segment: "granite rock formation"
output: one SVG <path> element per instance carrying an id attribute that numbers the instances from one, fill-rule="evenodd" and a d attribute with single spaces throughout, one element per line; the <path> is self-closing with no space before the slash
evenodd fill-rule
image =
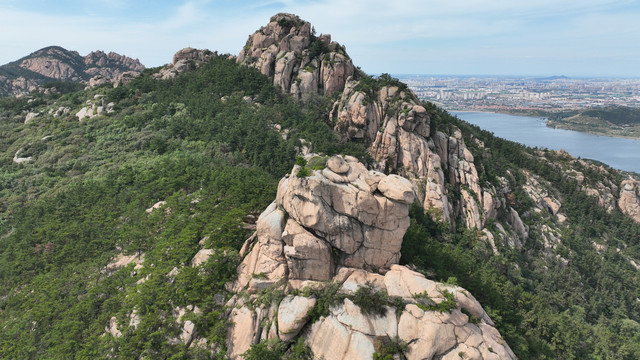
<path id="1" fill-rule="evenodd" d="M 633 218 L 636 222 L 640 222 L 640 186 L 636 180 L 630 178 L 623 181 L 620 187 L 620 196 L 618 201 L 618 205 L 621 211 L 626 214 Z"/>
<path id="2" fill-rule="evenodd" d="M 331 36 L 327 34 L 316 36 L 311 24 L 294 15 L 281 13 L 273 16 L 268 24 L 251 35 L 236 60 L 239 63 L 254 67 L 273 80 L 274 85 L 278 86 L 286 93 L 290 93 L 295 99 L 300 99 L 307 95 L 316 93 L 327 95 L 342 91 L 348 78 L 354 73 L 354 67 L 343 46 L 331 40 Z"/>
<path id="3" fill-rule="evenodd" d="M 515 355 L 501 337 L 490 318 L 471 294 L 459 287 L 437 283 L 397 263 L 404 234 L 409 224 L 408 207 L 414 200 L 413 185 L 403 177 L 368 170 L 354 158 L 338 156 L 320 160 L 317 155 L 307 155 L 308 163 L 325 164 L 323 169 L 311 170 L 309 176 L 298 176 L 302 167 L 298 165 L 280 182 L 276 199 L 258 218 L 256 233 L 244 244 L 241 254 L 244 258 L 238 269 L 238 279 L 228 287 L 237 294 L 229 302 L 232 325 L 228 334 L 228 354 L 231 359 L 242 359 L 244 354 L 253 344 L 270 339 L 290 341 L 301 335 L 317 359 L 372 359 L 378 342 L 392 338 L 407 344 L 406 359 L 457 359 L 462 352 L 467 359 L 515 359 Z M 363 286 L 377 292 L 382 292 L 404 304 L 404 309 L 386 305 L 382 314 L 372 314 L 362 310 L 353 297 Z M 338 283 L 341 299 L 326 315 L 312 321 L 308 316 L 319 300 L 313 295 L 305 296 L 305 289 L 326 287 Z M 420 299 L 430 299 L 435 305 L 447 300 L 453 302 L 448 310 L 439 311 L 424 306 Z M 266 292 L 281 291 L 283 297 L 267 304 L 257 302 Z"/>

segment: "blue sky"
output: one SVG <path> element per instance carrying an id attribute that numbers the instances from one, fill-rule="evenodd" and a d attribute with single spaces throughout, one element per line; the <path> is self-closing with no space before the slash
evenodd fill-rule
<path id="1" fill-rule="evenodd" d="M 268 22 L 270 16 L 278 12 L 295 13 L 313 24 L 318 33 L 331 33 L 332 39 L 345 45 L 355 64 L 370 73 L 397 73 L 507 75 L 545 75 L 640 77 L 640 1 L 634 0 L 307 0 L 300 1 L 164 0 L 0 0 L 0 65 L 15 60 L 45 46 L 59 45 L 84 55 L 94 50 L 114 51 L 139 59 L 147 66 L 157 66 L 170 62 L 175 51 L 188 46 L 238 54 L 249 34 Z"/>

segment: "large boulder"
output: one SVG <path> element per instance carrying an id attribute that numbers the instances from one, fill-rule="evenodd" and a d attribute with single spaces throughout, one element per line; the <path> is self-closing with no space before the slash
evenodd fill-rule
<path id="1" fill-rule="evenodd" d="M 302 296 L 287 295 L 280 303 L 278 309 L 278 334 L 281 340 L 286 341 L 293 339 L 299 332 L 306 322 L 308 313 L 316 304 L 316 299 Z"/>
<path id="2" fill-rule="evenodd" d="M 409 225 L 408 211 L 409 205 L 413 200 L 413 190 L 410 182 L 399 177 L 382 175 L 369 172 L 365 166 L 352 157 L 329 159 L 330 164 L 343 162 L 339 171 L 349 170 L 340 174 L 334 172 L 329 168 L 313 171 L 309 177 L 298 177 L 299 166 L 295 167 L 289 177 L 281 180 L 278 188 L 277 201 L 294 221 L 324 242 L 338 257 L 336 265 L 346 265 L 351 267 L 385 269 L 399 260 L 402 238 Z M 375 192 L 369 184 L 377 185 Z"/>

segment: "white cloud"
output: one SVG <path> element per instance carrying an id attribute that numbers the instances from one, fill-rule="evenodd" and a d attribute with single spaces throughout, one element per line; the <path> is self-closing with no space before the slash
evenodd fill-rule
<path id="1" fill-rule="evenodd" d="M 270 16 L 279 11 L 294 13 L 311 22 L 319 33 L 331 33 L 335 40 L 345 45 L 357 64 L 372 72 L 432 72 L 450 68 L 451 64 L 461 64 L 462 71 L 501 71 L 510 67 L 521 69 L 524 65 L 515 66 L 516 61 L 527 63 L 569 60 L 575 57 L 626 57 L 638 60 L 640 51 L 634 46 L 640 39 L 640 12 L 632 0 L 536 0 L 524 1 L 502 0 L 394 0 L 305 0 L 235 2 L 224 0 L 188 0 L 174 5 L 166 18 L 124 18 L 97 16 L 89 18 L 82 15 L 57 16 L 16 10 L 18 3 L 0 0 L 0 63 L 9 62 L 45 46 L 56 44 L 85 53 L 98 49 L 118 52 L 141 59 L 146 65 L 156 66 L 170 61 L 174 52 L 186 46 L 236 53 L 242 48 L 248 35 L 267 22 Z M 114 7 L 123 6 L 122 0 L 118 0 Z M 430 64 L 427 70 L 420 64 Z"/>

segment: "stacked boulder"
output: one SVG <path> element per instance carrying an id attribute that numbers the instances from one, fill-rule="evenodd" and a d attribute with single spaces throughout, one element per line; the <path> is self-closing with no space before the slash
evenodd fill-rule
<path id="1" fill-rule="evenodd" d="M 229 301 L 231 325 L 228 336 L 228 354 L 233 359 L 242 359 L 245 352 L 254 344 L 271 339 L 288 342 L 302 336 L 316 358 L 333 359 L 371 359 L 385 339 L 406 344 L 404 355 L 409 359 L 459 359 L 461 354 L 470 359 L 515 359 L 515 356 L 494 327 L 492 321 L 473 296 L 460 287 L 438 283 L 427 279 L 423 275 L 397 264 L 404 234 L 409 226 L 409 207 L 415 196 L 411 182 L 405 178 L 369 170 L 355 158 L 346 156 L 323 157 L 312 154 L 306 156 L 307 165 L 296 165 L 290 174 L 279 182 L 276 200 L 259 216 L 256 233 L 245 244 L 241 252 L 244 258 L 238 269 L 238 279 L 228 287 L 237 294 Z M 353 297 L 364 286 L 398 301 L 384 305 L 382 313 L 372 314 L 360 308 Z M 309 315 L 320 300 L 308 291 L 338 285 L 341 298 L 323 317 L 310 319 Z M 419 298 L 430 298 L 435 305 L 447 300 L 453 303 L 445 312 L 423 307 Z M 265 303 L 259 303 L 269 292 L 282 294 L 281 298 Z"/>

